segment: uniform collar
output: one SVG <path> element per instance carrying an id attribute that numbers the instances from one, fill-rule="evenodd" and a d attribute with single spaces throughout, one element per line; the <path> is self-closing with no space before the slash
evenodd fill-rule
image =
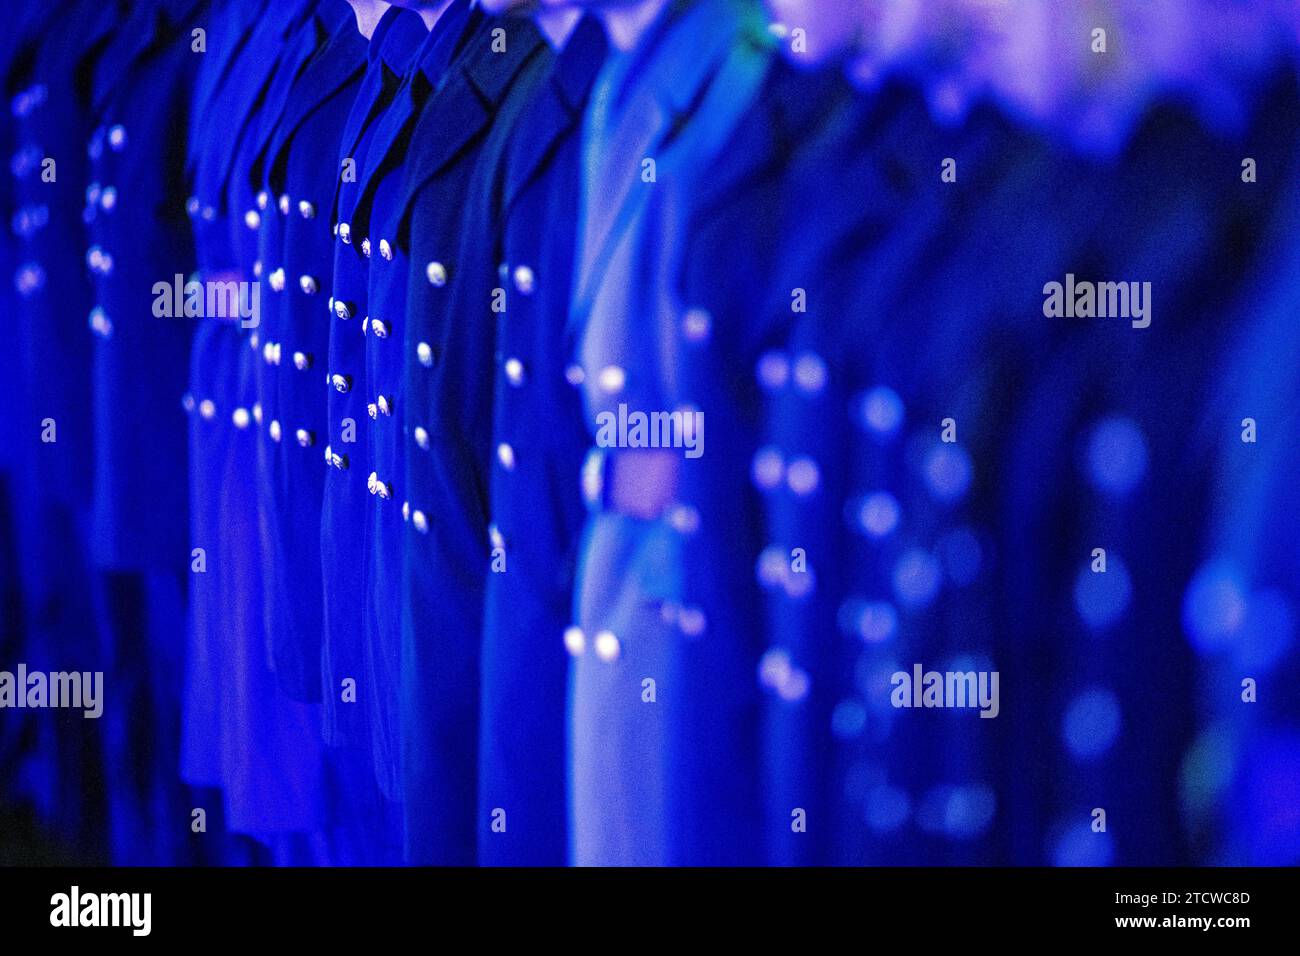
<path id="1" fill-rule="evenodd" d="M 404 76 L 421 44 L 430 35 L 418 14 L 408 9 L 393 6 L 384 14 L 371 37 L 369 59 L 372 64 L 380 59 L 396 74 Z"/>
<path id="2" fill-rule="evenodd" d="M 355 15 L 346 0 L 320 0 L 318 14 L 325 26 L 326 32 L 332 37 L 339 36 L 350 24 L 355 29 Z"/>
<path id="3" fill-rule="evenodd" d="M 583 110 L 598 68 L 605 56 L 608 46 L 603 29 L 597 18 L 590 15 L 584 15 L 574 29 L 568 40 L 558 54 L 552 77 L 552 82 L 560 99 L 571 114 L 579 113 Z"/>
<path id="4" fill-rule="evenodd" d="M 482 10 L 470 0 L 454 0 L 437 21 L 418 57 L 418 69 L 433 88 L 437 88 L 450 65 L 484 17 Z"/>

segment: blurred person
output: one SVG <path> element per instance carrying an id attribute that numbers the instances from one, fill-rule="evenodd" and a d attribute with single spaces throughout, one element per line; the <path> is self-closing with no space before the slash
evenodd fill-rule
<path id="1" fill-rule="evenodd" d="M 341 171 L 336 162 L 350 112 L 366 77 L 371 36 L 389 9 L 388 3 L 356 0 L 349 4 L 329 0 L 318 5 L 316 29 L 299 31 L 297 42 L 316 51 L 294 78 L 279 111 L 266 110 L 252 172 L 254 189 L 268 197 L 266 212 L 249 208 L 244 221 L 258 232 L 258 258 L 264 274 L 276 277 L 257 332 L 263 354 L 256 379 L 260 417 L 257 490 L 267 570 L 264 579 L 268 637 L 279 690 L 295 700 L 318 701 L 325 695 L 340 699 L 344 689 L 337 683 L 322 688 L 323 593 L 321 579 L 321 509 L 326 470 L 321 464 L 327 397 L 319 379 L 327 359 L 329 326 L 322 313 L 331 310 L 334 239 L 330 213 Z M 400 859 L 390 826 L 391 813 L 374 784 L 368 749 L 347 743 L 327 749 L 325 775 L 320 784 L 330 863 L 390 863 Z"/>
<path id="2" fill-rule="evenodd" d="M 534 19 L 554 54 L 517 120 L 506 126 L 499 160 L 478 163 L 470 185 L 465 235 L 481 246 L 479 297 L 495 286 L 504 289 L 504 307 L 492 315 L 481 312 L 494 355 L 480 401 L 492 403 L 492 432 L 475 436 L 480 460 L 491 459 L 482 477 L 490 525 L 478 529 L 492 549 L 488 554 L 477 540 L 473 552 L 480 574 L 486 572 L 479 685 L 478 862 L 483 865 L 564 865 L 568 858 L 565 757 L 565 703 L 568 661 L 562 637 L 570 619 L 577 541 L 584 515 L 579 488 L 580 467 L 588 443 L 577 392 L 566 376 L 572 343 L 567 324 L 574 256 L 582 113 L 607 45 L 598 19 L 567 6 L 537 9 Z M 484 0 L 488 10 L 522 5 Z M 494 451 L 503 446 L 511 450 L 507 458 Z M 501 813 L 505 828 L 491 825 Z"/>

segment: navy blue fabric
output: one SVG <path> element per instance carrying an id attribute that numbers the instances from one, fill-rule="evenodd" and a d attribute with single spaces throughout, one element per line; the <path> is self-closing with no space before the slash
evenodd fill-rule
<path id="1" fill-rule="evenodd" d="M 580 122 L 590 88 L 607 50 L 603 30 L 594 18 L 581 19 L 511 132 L 505 163 L 492 187 L 471 190 L 481 203 L 497 197 L 501 226 L 495 254 L 506 306 L 497 313 L 491 450 L 504 442 L 514 450 L 513 468 L 507 470 L 493 454 L 489 487 L 492 548 L 486 581 L 481 665 L 478 788 L 480 814 L 502 807 L 508 818 L 505 832 L 478 825 L 478 861 L 484 865 L 562 865 L 569 859 L 564 760 L 566 741 L 563 707 L 569 665 L 562 638 L 570 620 L 577 542 L 586 511 L 573 491 L 588 444 L 578 393 L 565 376 L 573 344 L 565 334 L 576 238 L 573 212 L 580 189 Z"/>

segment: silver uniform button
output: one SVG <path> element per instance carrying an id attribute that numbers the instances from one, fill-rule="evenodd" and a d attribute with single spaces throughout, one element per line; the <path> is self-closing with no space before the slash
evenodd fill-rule
<path id="1" fill-rule="evenodd" d="M 284 290 L 286 283 L 286 274 L 282 267 L 274 270 L 268 277 L 268 282 L 273 292 L 280 292 Z"/>
<path id="2" fill-rule="evenodd" d="M 296 369 L 302 371 L 309 369 L 312 364 L 312 356 L 306 353 L 299 351 L 295 351 L 293 355 L 293 362 Z"/>
<path id="3" fill-rule="evenodd" d="M 300 287 L 305 294 L 312 295 L 318 291 L 318 285 L 317 281 L 313 276 L 307 275 L 302 275 L 299 280 Z"/>
<path id="4" fill-rule="evenodd" d="M 237 428 L 242 430 L 247 428 L 251 420 L 251 416 L 249 410 L 243 407 L 237 407 L 232 413 L 232 421 Z"/>
<path id="5" fill-rule="evenodd" d="M 392 248 L 389 242 L 385 239 L 381 239 L 379 245 L 380 256 L 386 260 L 392 260 L 393 256 Z"/>
<path id="6" fill-rule="evenodd" d="M 533 271 L 526 265 L 515 266 L 513 275 L 515 288 L 523 295 L 529 295 L 534 291 L 535 283 L 535 277 Z"/>
<path id="7" fill-rule="evenodd" d="M 596 634 L 594 640 L 594 649 L 598 657 L 607 663 L 616 660 L 619 656 L 621 647 L 619 640 L 613 632 L 608 630 L 603 630 Z"/>
<path id="8" fill-rule="evenodd" d="M 368 237 L 363 239 L 361 245 L 361 249 L 364 256 L 368 258 L 371 256 L 371 244 Z"/>
<path id="9" fill-rule="evenodd" d="M 288 215 L 291 207 L 291 202 L 290 198 L 287 194 L 283 194 L 279 197 L 278 204 L 278 208 L 282 215 Z"/>
<path id="10" fill-rule="evenodd" d="M 345 320 L 351 318 L 355 313 L 355 305 L 340 299 L 334 299 L 334 312 L 337 317 Z"/>
<path id="11" fill-rule="evenodd" d="M 248 209 L 244 215 L 244 222 L 247 228 L 251 230 L 257 230 L 260 225 L 260 213 L 255 209 Z"/>
<path id="12" fill-rule="evenodd" d="M 703 308 L 691 308 L 684 314 L 682 321 L 682 334 L 689 342 L 703 342 L 708 338 L 712 324 L 711 314 Z"/>
<path id="13" fill-rule="evenodd" d="M 262 190 L 257 194 L 256 201 L 258 208 L 262 210 L 266 209 L 269 203 L 269 196 L 266 190 Z"/>
<path id="14" fill-rule="evenodd" d="M 202 418 L 210 420 L 215 417 L 216 411 L 215 405 L 213 401 L 209 399 L 204 399 L 199 404 L 199 412 Z"/>
<path id="15" fill-rule="evenodd" d="M 371 494 L 383 499 L 391 499 L 392 495 L 392 488 L 390 484 L 379 479 L 377 473 L 372 471 L 368 477 L 367 484 L 369 490 Z"/>
<path id="16" fill-rule="evenodd" d="M 602 391 L 608 394 L 615 394 L 623 390 L 626 380 L 626 372 L 622 367 L 615 365 L 610 365 L 601 369 L 597 377 L 597 381 Z"/>
<path id="17" fill-rule="evenodd" d="M 98 274 L 103 273 L 104 262 L 107 255 L 99 245 L 93 245 L 87 250 L 86 257 L 87 265 L 91 272 Z"/>
<path id="18" fill-rule="evenodd" d="M 426 276 L 429 282 L 436 287 L 441 287 L 445 285 L 448 277 L 448 273 L 446 268 L 441 262 L 435 261 L 430 261 L 426 267 Z"/>
<path id="19" fill-rule="evenodd" d="M 115 187 L 111 186 L 107 186 L 102 191 L 100 198 L 100 206 L 105 211 L 110 211 L 115 208 L 117 197 L 117 191 Z"/>
<path id="20" fill-rule="evenodd" d="M 315 217 L 316 210 L 313 204 L 305 199 L 298 202 L 298 210 L 303 219 L 310 219 Z"/>
<path id="21" fill-rule="evenodd" d="M 420 510 L 415 510 L 411 516 L 411 523 L 419 533 L 427 533 L 429 529 L 428 521 L 424 512 Z"/>
<path id="22" fill-rule="evenodd" d="M 373 318 L 370 322 L 370 329 L 377 338 L 387 338 L 389 334 L 389 328 L 388 324 L 381 320 Z"/>
<path id="23" fill-rule="evenodd" d="M 273 419 L 268 426 L 268 431 L 271 439 L 277 443 L 281 441 L 282 433 L 282 428 L 279 421 Z"/>
<path id="24" fill-rule="evenodd" d="M 304 448 L 310 447 L 314 444 L 315 438 L 314 432 L 302 428 L 296 429 L 296 438 L 299 445 Z"/>
<path id="25" fill-rule="evenodd" d="M 345 244 L 351 244 L 351 233 L 350 224 L 346 222 L 340 222 L 337 227 L 337 234 L 339 239 Z"/>
<path id="26" fill-rule="evenodd" d="M 428 450 L 429 446 L 429 435 L 426 429 L 421 426 L 416 426 L 413 432 L 413 437 L 418 447 L 423 450 Z"/>
<path id="27" fill-rule="evenodd" d="M 116 124 L 109 129 L 108 134 L 108 142 L 111 149 L 116 152 L 124 148 L 127 140 L 127 136 L 125 128 L 120 124 Z"/>
<path id="28" fill-rule="evenodd" d="M 432 367 L 433 363 L 433 351 L 431 346 L 426 342 L 420 342 L 417 346 L 416 351 L 418 360 L 423 367 Z"/>
<path id="29" fill-rule="evenodd" d="M 377 399 L 377 406 L 379 411 L 386 416 L 391 416 L 393 413 L 394 402 L 395 400 L 387 396 L 379 395 Z"/>
<path id="30" fill-rule="evenodd" d="M 505 470 L 510 471 L 514 469 L 516 460 L 514 451 L 511 445 L 503 442 L 498 445 L 497 450 L 497 456 L 500 463 Z"/>
<path id="31" fill-rule="evenodd" d="M 330 384 L 340 393 L 346 393 L 350 390 L 352 382 L 351 377 L 341 374 L 336 373 L 330 376 Z"/>

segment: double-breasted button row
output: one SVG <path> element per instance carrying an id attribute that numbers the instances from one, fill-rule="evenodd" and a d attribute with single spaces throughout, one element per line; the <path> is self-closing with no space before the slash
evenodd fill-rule
<path id="1" fill-rule="evenodd" d="M 186 211 L 191 219 L 200 219 L 210 222 L 215 220 L 216 216 L 216 208 L 209 204 L 205 204 L 196 196 L 190 196 L 186 202 Z"/>
<path id="2" fill-rule="evenodd" d="M 759 360 L 755 372 L 759 384 L 766 392 L 775 393 L 791 385 L 805 394 L 816 394 L 821 392 L 827 383 L 828 375 L 826 364 L 820 355 L 813 352 L 802 352 L 797 357 L 776 349 L 763 354 Z"/>
<path id="3" fill-rule="evenodd" d="M 88 154 L 92 160 L 98 160 L 102 155 L 105 143 L 114 152 L 119 152 L 125 148 L 127 141 L 127 132 L 123 124 L 115 124 L 106 128 L 101 126 L 93 132 L 87 147 Z"/>
<path id="4" fill-rule="evenodd" d="M 392 416 L 394 407 L 394 399 L 380 394 L 375 401 L 367 404 L 367 408 L 369 416 L 372 420 L 377 420 L 380 414 L 387 416 Z"/>
<path id="5" fill-rule="evenodd" d="M 598 658 L 607 663 L 617 660 L 621 653 L 621 642 L 612 631 L 605 629 L 597 632 L 592 639 L 592 647 Z M 586 633 L 579 627 L 575 625 L 567 628 L 563 636 L 565 647 L 569 654 L 576 657 L 585 653 L 587 645 Z"/>
<path id="6" fill-rule="evenodd" d="M 24 179 L 35 171 L 39 166 L 43 157 L 43 150 L 37 144 L 27 144 L 17 150 L 11 158 L 10 165 L 11 172 L 17 179 Z"/>

